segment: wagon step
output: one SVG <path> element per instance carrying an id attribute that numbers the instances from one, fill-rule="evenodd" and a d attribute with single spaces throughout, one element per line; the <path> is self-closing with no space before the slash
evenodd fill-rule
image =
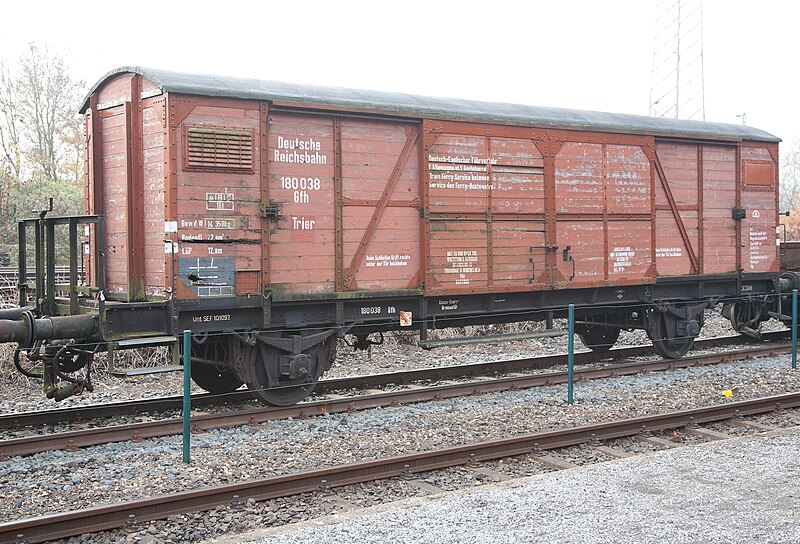
<path id="1" fill-rule="evenodd" d="M 514 333 L 495 335 L 427 340 L 419 341 L 418 346 L 424 349 L 429 349 L 446 346 L 479 344 L 500 342 L 525 340 L 539 338 L 547 338 L 565 336 L 568 332 L 560 330 L 549 329 L 549 330 L 521 333 Z"/>
<path id="2" fill-rule="evenodd" d="M 183 371 L 183 366 L 179 364 L 179 352 L 178 337 L 174 336 L 154 336 L 152 337 L 136 338 L 114 341 L 108 343 L 108 370 L 109 374 L 120 377 L 143 375 L 177 371 Z M 124 368 L 117 368 L 115 364 L 116 362 L 115 352 L 119 350 L 127 349 L 153 347 L 159 346 L 171 346 L 172 358 L 172 364 L 152 367 Z"/>
<path id="3" fill-rule="evenodd" d="M 171 345 L 178 341 L 177 336 L 154 336 L 150 337 L 120 340 L 114 342 L 115 349 L 124 349 L 161 346 L 166 345 Z"/>
<path id="4" fill-rule="evenodd" d="M 181 365 L 162 365 L 164 366 L 152 367 L 145 367 L 115 370 L 112 374 L 116 376 L 134 376 L 154 374 L 169 372 L 182 371 L 184 367 Z"/>

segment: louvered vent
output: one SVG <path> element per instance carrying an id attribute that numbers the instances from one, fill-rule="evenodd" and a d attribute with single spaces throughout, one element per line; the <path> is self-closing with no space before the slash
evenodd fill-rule
<path id="1" fill-rule="evenodd" d="M 254 135 L 252 131 L 214 128 L 187 127 L 186 132 L 187 151 L 185 155 L 185 165 L 186 169 L 205 170 L 242 171 L 250 172 L 254 171 L 254 152 L 253 145 Z"/>

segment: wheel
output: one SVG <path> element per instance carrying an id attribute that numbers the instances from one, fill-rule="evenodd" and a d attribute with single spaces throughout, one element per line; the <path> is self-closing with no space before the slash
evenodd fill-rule
<path id="1" fill-rule="evenodd" d="M 226 369 L 222 369 L 213 364 L 199 363 L 192 363 L 191 368 L 191 378 L 198 386 L 212 394 L 223 394 L 230 393 L 236 390 L 244 383 L 233 371 Z"/>
<path id="2" fill-rule="evenodd" d="M 585 326 L 578 332 L 581 342 L 588 348 L 595 352 L 605 352 L 611 349 L 616 342 L 620 334 L 620 329 L 615 327 L 607 327 L 598 325 L 592 326 Z"/>
<path id="3" fill-rule="evenodd" d="M 212 394 L 223 394 L 230 393 L 238 389 L 244 383 L 230 367 L 231 361 L 230 339 L 226 336 L 219 336 L 215 337 L 206 337 L 201 340 L 193 338 L 192 343 L 192 356 L 191 375 L 192 379 L 198 386 Z"/>
<path id="4" fill-rule="evenodd" d="M 260 342 L 257 345 L 243 349 L 244 360 L 248 376 L 247 387 L 259 401 L 278 406 L 290 406 L 308 397 L 313 391 L 323 372 L 329 368 L 333 352 L 334 340 L 329 338 L 324 342 L 308 349 L 298 355 L 286 355 L 277 348 Z"/>
<path id="5" fill-rule="evenodd" d="M 761 304 L 757 303 L 741 301 L 735 301 L 728 312 L 733 329 L 737 332 L 748 331 L 757 333 L 761 327 L 761 323 L 769 318 Z"/>
<path id="6" fill-rule="evenodd" d="M 662 312 L 652 310 L 648 318 L 649 324 L 646 330 L 649 338 L 650 338 L 657 353 L 665 358 L 677 359 L 683 357 L 691 350 L 696 334 L 692 336 L 686 335 L 680 336 L 677 331 L 677 318 Z M 699 322 L 699 327 L 702 327 L 702 317 Z"/>

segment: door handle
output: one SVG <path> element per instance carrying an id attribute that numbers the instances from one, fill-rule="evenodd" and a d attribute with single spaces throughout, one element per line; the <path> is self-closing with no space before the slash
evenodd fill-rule
<path id="1" fill-rule="evenodd" d="M 562 251 L 562 258 L 564 262 L 571 262 L 572 266 L 572 275 L 570 276 L 569 281 L 573 280 L 576 274 L 576 267 L 574 258 L 569 254 L 570 249 L 571 251 L 571 246 L 567 245 Z"/>

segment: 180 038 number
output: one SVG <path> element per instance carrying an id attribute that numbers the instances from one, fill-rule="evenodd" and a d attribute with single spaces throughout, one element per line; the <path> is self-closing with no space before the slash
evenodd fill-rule
<path id="1" fill-rule="evenodd" d="M 384 309 L 380 306 L 367 306 L 365 307 L 361 307 L 361 315 L 369 315 L 382 314 Z M 386 310 L 386 314 L 395 314 L 397 309 L 393 306 L 388 306 Z"/>
<path id="2" fill-rule="evenodd" d="M 320 178 L 282 176 L 280 179 L 282 189 L 299 190 L 319 190 L 321 186 Z"/>

